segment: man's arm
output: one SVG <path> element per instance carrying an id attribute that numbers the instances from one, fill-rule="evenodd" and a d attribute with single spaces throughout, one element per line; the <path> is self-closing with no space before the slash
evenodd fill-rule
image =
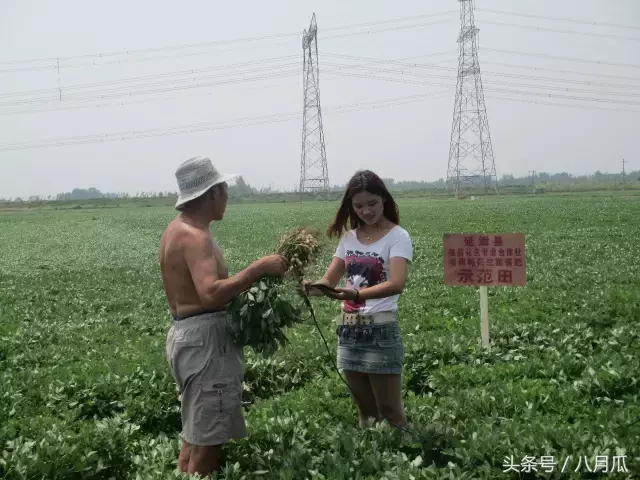
<path id="1" fill-rule="evenodd" d="M 217 274 L 217 263 L 215 259 L 212 241 L 211 237 L 204 232 L 188 235 L 184 242 L 184 254 L 194 285 L 202 303 L 207 308 L 223 308 L 235 297 L 248 288 L 257 280 L 265 274 L 259 262 L 254 262 L 248 267 L 228 279 L 220 279 Z"/>

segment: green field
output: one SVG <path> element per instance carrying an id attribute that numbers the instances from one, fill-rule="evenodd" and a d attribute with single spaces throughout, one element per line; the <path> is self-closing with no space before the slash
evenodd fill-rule
<path id="1" fill-rule="evenodd" d="M 407 413 L 417 437 L 384 426 L 366 431 L 358 429 L 357 413 L 326 353 L 325 346 L 310 321 L 287 332 L 293 343 L 268 361 L 248 350 L 245 395 L 249 439 L 227 445 L 223 478 L 341 479 L 486 478 L 518 478 L 517 473 L 503 473 L 506 456 L 519 466 L 525 457 L 554 457 L 553 473 L 540 466 L 519 478 L 591 478 L 597 455 L 607 459 L 610 470 L 615 457 L 623 458 L 629 473 L 605 474 L 607 478 L 629 478 L 640 473 L 640 422 L 629 425 L 640 416 L 640 198 L 602 195 L 595 197 L 507 197 L 468 201 L 433 199 L 401 199 L 401 222 L 414 238 L 414 260 L 399 312 L 406 352 L 405 383 Z M 132 479 L 182 478 L 176 469 L 180 420 L 177 394 L 165 357 L 165 337 L 171 321 L 163 293 L 156 256 L 160 235 L 175 213 L 170 207 L 83 209 L 0 212 L 0 475 L 3 479 Z M 527 287 L 490 289 L 491 350 L 479 347 L 479 296 L 475 288 L 443 286 L 442 245 L 443 232 L 526 232 L 528 280 Z M 260 256 L 271 253 L 282 232 L 299 225 L 325 229 L 336 205 L 317 202 L 305 204 L 231 205 L 223 222 L 212 227 L 233 273 Z M 316 312 L 334 355 L 336 342 L 331 323 L 339 304 L 314 298 Z M 336 242 L 325 241 L 316 272 L 318 276 L 329 263 Z"/>

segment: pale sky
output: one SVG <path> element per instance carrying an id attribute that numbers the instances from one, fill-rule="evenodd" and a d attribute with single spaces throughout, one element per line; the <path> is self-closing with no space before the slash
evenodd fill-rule
<path id="1" fill-rule="evenodd" d="M 370 168 L 385 178 L 431 180 L 446 177 L 457 66 L 458 2 L 358 0 L 213 2 L 119 1 L 111 2 L 3 0 L 0 9 L 0 197 L 59 194 L 77 187 L 122 192 L 177 190 L 174 173 L 180 162 L 194 155 L 208 155 L 219 169 L 243 175 L 248 184 L 291 190 L 299 183 L 302 117 L 274 123 L 277 114 L 302 113 L 302 35 L 315 11 L 317 17 L 321 96 L 330 184 L 344 183 L 359 168 Z M 477 0 L 476 25 L 480 30 L 479 57 L 497 174 L 525 175 L 531 170 L 580 174 L 621 171 L 624 156 L 628 171 L 640 168 L 637 134 L 640 117 L 640 2 L 636 0 Z M 236 121 L 232 128 L 95 143 L 10 150 L 18 141 L 31 148 L 43 140 L 148 130 L 175 131 L 176 127 Z M 391 107 L 368 108 L 375 102 L 414 96 L 405 103 L 394 100 Z M 406 65 L 375 63 L 371 59 L 396 61 L 413 57 Z M 245 118 L 268 117 L 269 123 L 249 125 Z M 532 16 L 569 18 L 598 24 L 569 22 Z M 545 93 L 577 98 L 550 98 L 521 92 Z M 338 113 L 345 105 L 360 105 L 354 112 Z M 558 102 L 573 108 L 521 102 Z M 192 81 L 176 73 L 195 69 Z M 106 55 L 141 49 L 155 49 L 132 54 Z M 529 16 L 504 15 L 485 10 L 519 13 Z M 176 49 L 166 48 L 205 43 L 210 45 Z M 249 42 L 236 40 L 267 36 L 273 37 Z M 610 110 L 576 108 L 589 104 Z M 579 35 L 541 29 L 590 33 Z M 94 86 L 72 90 L 68 87 L 89 84 Z M 154 76 L 134 82 L 115 81 Z M 606 26 L 603 22 L 637 27 Z M 203 83 L 201 88 L 183 88 Z M 359 27 L 353 25 L 386 22 Z"/>

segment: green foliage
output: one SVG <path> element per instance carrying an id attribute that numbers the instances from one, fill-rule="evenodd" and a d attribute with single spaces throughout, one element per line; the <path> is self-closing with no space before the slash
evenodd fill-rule
<path id="1" fill-rule="evenodd" d="M 235 343 L 252 348 L 266 357 L 272 356 L 280 347 L 284 346 L 289 342 L 283 330 L 303 321 L 301 309 L 290 300 L 291 294 L 287 291 L 292 289 L 291 285 L 275 278 L 264 278 L 234 299 L 229 306 L 231 334 Z"/>
<path id="2" fill-rule="evenodd" d="M 415 251 L 407 285 L 400 302 L 400 320 L 405 348 L 404 401 L 413 436 L 384 424 L 369 430 L 359 430 L 356 409 L 331 365 L 323 343 L 310 321 L 285 328 L 289 343 L 266 358 L 252 348 L 245 349 L 245 403 L 249 437 L 225 446 L 222 479 L 300 478 L 331 479 L 431 479 L 596 478 L 584 465 L 585 456 L 593 469 L 595 456 L 624 456 L 628 472 L 604 473 L 602 478 L 634 478 L 640 466 L 640 423 L 630 424 L 640 416 L 640 201 L 635 197 L 493 198 L 475 202 L 400 200 L 402 224 L 411 233 Z M 178 394 L 165 357 L 165 341 L 170 322 L 156 258 L 160 233 L 175 213 L 172 207 L 0 213 L 0 479 L 124 479 L 189 478 L 177 471 L 180 419 Z M 446 287 L 442 281 L 442 233 L 524 231 L 527 235 L 527 287 L 489 289 L 491 349 L 480 346 L 479 299 L 476 289 Z M 305 224 L 322 231 L 334 212 L 334 204 L 232 205 L 214 231 L 232 272 L 273 251 L 283 234 Z M 552 455 L 557 465 L 554 472 L 505 473 L 505 457 L 519 464 L 525 456 L 539 457 Z M 335 301 L 315 298 L 313 306 L 333 354 L 337 345 L 332 320 L 339 308 Z M 319 251 L 304 277 L 318 278 L 332 259 L 331 245 Z M 288 301 L 304 310 L 292 286 L 279 285 Z"/>
<path id="3" fill-rule="evenodd" d="M 228 308 L 230 315 L 230 327 L 232 338 L 237 345 L 248 346 L 265 357 L 269 357 L 289 342 L 283 330 L 303 321 L 301 308 L 296 301 L 296 290 L 302 279 L 305 271 L 312 263 L 319 248 L 319 244 L 313 235 L 302 228 L 298 228 L 282 237 L 276 249 L 276 253 L 284 257 L 289 263 L 290 267 L 285 279 L 267 277 L 256 282 L 247 290 L 235 297 Z"/>

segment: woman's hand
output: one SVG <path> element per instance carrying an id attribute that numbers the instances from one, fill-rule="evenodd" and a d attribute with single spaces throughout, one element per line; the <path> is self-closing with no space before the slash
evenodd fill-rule
<path id="1" fill-rule="evenodd" d="M 347 300 L 348 301 L 353 300 L 357 301 L 359 298 L 359 291 L 355 289 L 336 287 L 335 292 L 328 291 L 324 292 L 324 296 L 334 299 L 343 301 Z"/>
<path id="2" fill-rule="evenodd" d="M 312 287 L 312 284 L 321 284 L 328 285 L 328 282 L 324 281 L 313 282 L 309 280 L 304 280 L 301 284 L 301 288 L 306 295 L 312 297 L 316 297 L 323 296 L 324 294 L 323 290 L 317 289 L 319 288 Z"/>
<path id="3" fill-rule="evenodd" d="M 300 294 L 305 294 L 309 296 L 324 296 L 325 294 L 324 289 L 314 288 L 313 285 L 318 284 L 324 285 L 332 289 L 341 279 L 345 272 L 345 264 L 344 260 L 334 256 L 328 269 L 322 279 L 316 282 L 309 281 L 307 280 L 303 281 L 299 284 Z"/>

